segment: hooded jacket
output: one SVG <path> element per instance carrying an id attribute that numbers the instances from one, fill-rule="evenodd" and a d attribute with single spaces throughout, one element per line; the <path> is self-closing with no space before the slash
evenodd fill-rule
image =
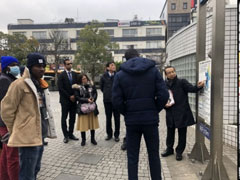
<path id="1" fill-rule="evenodd" d="M 159 116 L 158 114 L 163 108 L 167 102 L 169 96 L 167 88 L 158 70 L 155 66 L 155 62 L 151 60 L 144 58 L 137 57 L 129 60 L 121 65 L 120 70 L 116 75 L 114 80 L 112 92 L 112 101 L 115 108 L 119 109 L 120 113 L 124 115 L 126 125 L 131 125 L 158 124 L 159 120 Z"/>
<path id="2" fill-rule="evenodd" d="M 8 146 L 13 147 L 23 147 L 38 146 L 42 145 L 41 117 L 39 105 L 39 101 L 38 97 L 37 90 L 30 77 L 29 71 L 26 67 L 22 78 L 15 80 L 10 86 L 8 91 L 6 95 L 3 99 L 1 103 L 1 113 L 2 119 L 6 125 L 10 134 L 10 137 L 8 142 Z M 46 105 L 48 116 L 49 116 L 48 121 L 48 128 L 47 137 L 52 138 L 56 138 L 55 124 L 54 123 L 53 116 L 50 105 L 50 94 L 47 88 L 43 90 L 44 92 L 46 100 Z"/>

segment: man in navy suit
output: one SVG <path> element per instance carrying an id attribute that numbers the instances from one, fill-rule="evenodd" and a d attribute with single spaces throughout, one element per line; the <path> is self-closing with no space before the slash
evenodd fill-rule
<path id="1" fill-rule="evenodd" d="M 76 72 L 72 71 L 72 62 L 69 58 L 64 60 L 64 64 L 65 70 L 59 75 L 58 82 L 58 86 L 60 97 L 60 101 L 62 109 L 62 114 L 61 121 L 64 138 L 63 142 L 68 144 L 69 139 L 76 140 L 80 140 L 74 136 L 73 133 L 75 121 L 76 109 L 76 104 L 74 94 L 74 92 L 72 88 L 72 84 L 76 84 L 77 76 Z M 69 113 L 69 127 L 67 130 L 67 125 L 66 120 Z"/>

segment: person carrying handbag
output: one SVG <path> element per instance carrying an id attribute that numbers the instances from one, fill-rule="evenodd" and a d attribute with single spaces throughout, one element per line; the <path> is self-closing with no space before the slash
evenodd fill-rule
<path id="1" fill-rule="evenodd" d="M 71 87 L 75 90 L 74 91 L 75 98 L 77 102 L 77 108 L 76 110 L 78 115 L 77 124 L 77 128 L 81 133 L 82 140 L 81 145 L 81 146 L 85 146 L 86 142 L 86 131 L 90 130 L 91 134 L 91 142 L 93 145 L 97 145 L 97 143 L 95 139 L 95 130 L 99 128 L 98 116 L 99 112 L 96 103 L 97 96 L 97 92 L 95 87 L 91 82 L 87 75 L 85 74 L 79 74 L 77 78 L 77 84 L 75 84 Z"/>

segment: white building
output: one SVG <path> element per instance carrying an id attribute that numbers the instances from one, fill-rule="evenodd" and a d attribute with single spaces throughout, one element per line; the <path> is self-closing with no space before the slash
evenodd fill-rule
<path id="1" fill-rule="evenodd" d="M 131 48 L 137 49 L 141 55 L 145 57 L 149 57 L 155 59 L 156 61 L 160 61 L 161 52 L 165 52 L 165 21 L 161 20 L 151 21 L 141 21 L 137 20 L 131 21 L 113 21 L 102 22 L 104 25 L 104 27 L 99 29 L 107 31 L 111 37 L 111 41 L 119 44 L 119 50 L 116 50 L 112 53 L 115 61 L 122 61 L 126 49 Z M 37 39 L 41 43 L 50 43 L 50 39 L 49 35 L 51 31 L 61 31 L 64 35 L 68 42 L 68 48 L 64 50 L 62 56 L 68 56 L 74 60 L 75 53 L 77 49 L 77 42 L 80 30 L 84 28 L 85 25 L 91 23 L 82 23 L 70 21 L 63 23 L 36 24 L 30 19 L 18 19 L 18 24 L 8 24 L 8 33 L 11 34 L 19 33 L 24 34 L 28 39 L 32 36 Z M 47 56 L 48 63 L 54 63 L 54 57 L 50 54 L 46 54 Z"/>

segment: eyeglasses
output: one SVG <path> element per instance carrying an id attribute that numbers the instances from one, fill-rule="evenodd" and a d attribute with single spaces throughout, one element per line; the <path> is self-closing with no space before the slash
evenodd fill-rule
<path id="1" fill-rule="evenodd" d="M 68 63 L 65 65 L 72 65 L 72 63 Z"/>

